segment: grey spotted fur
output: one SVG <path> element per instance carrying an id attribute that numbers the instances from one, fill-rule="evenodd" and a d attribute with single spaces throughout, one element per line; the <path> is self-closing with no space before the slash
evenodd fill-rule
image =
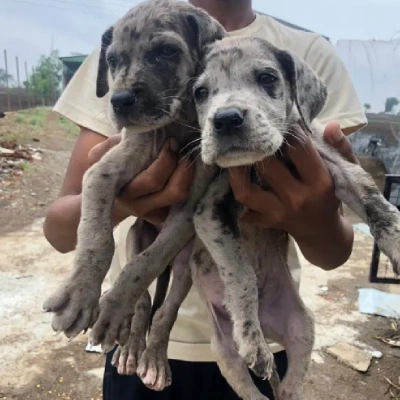
<path id="1" fill-rule="evenodd" d="M 103 34 L 97 81 L 97 95 L 102 98 L 109 90 L 111 95 L 127 90 L 135 91 L 136 102 L 129 115 L 114 112 L 110 105 L 110 118 L 119 129 L 123 129 L 122 140 L 84 174 L 82 196 L 82 212 L 72 274 L 44 304 L 44 310 L 54 313 L 52 324 L 54 330 L 62 332 L 71 338 L 92 326 L 91 338 L 94 343 L 101 343 L 105 350 L 113 348 L 116 342 L 128 345 L 121 356 L 121 370 L 132 369 L 143 350 L 143 340 L 132 336 L 132 328 L 137 326 L 136 335 L 143 334 L 148 323 L 149 298 L 147 291 L 149 286 L 164 270 L 194 235 L 193 215 L 196 206 L 217 171 L 217 167 L 203 167 L 200 158 L 188 200 L 173 206 L 160 232 L 146 250 L 133 253 L 112 289 L 100 297 L 102 283 L 109 269 L 114 249 L 112 213 L 115 198 L 122 188 L 140 172 L 149 166 L 158 155 L 162 144 L 169 138 L 174 137 L 182 147 L 199 137 L 196 114 L 191 97 L 190 83 L 201 70 L 202 51 L 208 44 L 223 37 L 226 31 L 205 12 L 184 2 L 171 0 L 150 0 L 137 5 Z M 177 310 L 175 304 L 180 303 L 187 294 L 186 285 L 188 274 L 174 274 L 173 288 L 179 283 L 183 293 L 174 290 L 154 316 L 153 326 L 161 319 L 160 325 L 172 326 Z M 151 361 L 150 346 L 140 367 L 144 377 Z M 150 332 L 150 343 L 160 346 L 152 337 Z M 168 309 L 168 318 L 161 318 Z M 153 189 L 158 190 L 156 181 Z"/>
<path id="2" fill-rule="evenodd" d="M 248 226 L 237 221 L 245 209 L 236 202 L 229 185 L 227 168 L 240 165 L 251 165 L 278 152 L 292 135 L 309 134 L 333 178 L 337 197 L 370 225 L 372 233 L 380 248 L 392 260 L 395 272 L 399 273 L 400 249 L 400 215 L 396 207 L 386 201 L 367 173 L 359 166 L 346 161 L 334 150 L 326 145 L 323 139 L 323 129 L 313 120 L 324 107 L 327 96 L 326 87 L 310 68 L 293 54 L 279 49 L 264 40 L 256 38 L 226 38 L 211 45 L 206 60 L 206 68 L 194 86 L 199 122 L 202 129 L 201 155 L 205 164 L 222 166 L 225 170 L 211 185 L 198 207 L 194 219 L 197 236 L 192 262 L 193 280 L 209 306 L 214 324 L 213 348 L 218 356 L 221 370 L 236 392 L 244 399 L 266 399 L 252 383 L 247 367 L 251 368 L 260 377 L 273 378 L 276 399 L 281 400 L 304 400 L 303 384 L 314 342 L 314 326 L 312 317 L 295 289 L 287 263 L 288 236 L 285 232 Z M 271 338 L 284 346 L 287 352 L 289 364 L 287 373 L 277 389 L 273 363 L 273 356 L 264 338 Z M 218 131 L 214 124 L 215 113 L 233 108 L 240 111 L 244 119 L 239 128 Z M 225 306 L 231 317 L 232 323 L 216 313 L 216 306 Z M 216 304 L 216 281 L 220 278 L 219 292 L 224 294 L 224 304 Z M 260 84 L 260 76 L 265 73 L 272 75 L 272 79 L 264 79 Z M 267 182 L 258 182 L 267 189 Z"/>
<path id="3" fill-rule="evenodd" d="M 131 115 L 123 117 L 111 113 L 110 117 L 119 128 L 125 127 L 121 143 L 110 151 L 84 175 L 82 213 L 73 272 L 67 281 L 44 305 L 45 309 L 54 313 L 53 328 L 71 337 L 93 325 L 92 340 L 108 349 L 118 342 L 122 345 L 113 360 L 121 373 L 138 373 L 146 384 L 156 390 L 162 390 L 171 380 L 166 354 L 169 334 L 180 306 L 191 286 L 190 274 L 185 266 L 190 254 L 193 281 L 209 307 L 215 331 L 212 342 L 222 372 L 240 397 L 251 400 L 265 399 L 251 381 L 247 366 L 261 377 L 270 377 L 278 400 L 302 400 L 302 386 L 313 344 L 313 321 L 295 289 L 286 263 L 287 235 L 282 232 L 249 227 L 237 222 L 238 215 L 244 211 L 232 197 L 225 170 L 216 180 L 217 165 L 225 168 L 236 164 L 250 164 L 278 151 L 290 128 L 311 123 L 323 106 L 326 94 L 323 86 L 307 67 L 293 56 L 257 39 L 225 39 L 210 49 L 207 69 L 196 85 L 209 84 L 211 94 L 206 101 L 197 104 L 202 130 L 202 159 L 207 167 L 198 159 L 195 180 L 187 202 L 173 207 L 159 235 L 149 232 L 147 242 L 138 244 L 138 238 L 147 237 L 143 231 L 130 231 L 132 256 L 112 289 L 99 300 L 102 282 L 109 268 L 114 247 L 112 234 L 111 215 L 114 198 L 123 186 L 153 161 L 165 139 L 174 135 L 182 146 L 197 139 L 195 111 L 189 99 L 189 81 L 199 73 L 205 46 L 224 36 L 224 30 L 203 12 L 179 1 L 156 0 L 145 2 L 136 7 L 104 34 L 99 65 L 97 92 L 99 96 L 132 87 L 140 93 L 137 106 Z M 367 219 L 382 250 L 397 263 L 398 212 L 386 202 L 361 168 L 344 161 L 334 152 L 324 146 L 320 130 L 313 128 L 315 142 L 335 181 L 338 197 Z M 249 123 L 246 127 L 247 150 L 233 156 L 228 141 L 216 139 L 210 124 L 217 109 L 232 106 L 248 108 Z M 174 259 L 174 276 L 169 295 L 153 317 L 147 345 L 145 336 L 150 324 L 150 300 L 147 288 Z M 255 67 L 266 64 L 274 69 L 280 78 L 277 90 L 269 93 L 255 88 L 250 73 Z M 263 335 L 284 345 L 289 355 L 289 370 L 281 384 L 274 372 L 272 355 Z M 157 39 L 179 47 L 180 60 L 165 62 L 160 69 Z M 227 309 L 233 322 L 217 311 L 223 307 Z M 197 236 L 192 253 L 194 229 L 193 216 L 196 209 L 194 219 Z M 108 79 L 107 57 L 111 66 L 111 85 Z"/>

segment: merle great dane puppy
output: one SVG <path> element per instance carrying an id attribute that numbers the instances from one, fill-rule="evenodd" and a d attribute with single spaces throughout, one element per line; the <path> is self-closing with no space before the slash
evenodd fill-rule
<path id="1" fill-rule="evenodd" d="M 327 97 L 326 87 L 310 68 L 293 54 L 279 49 L 259 38 L 225 38 L 209 46 L 205 69 L 194 85 L 194 93 L 200 126 L 202 130 L 201 157 L 206 165 L 216 164 L 225 170 L 210 186 L 205 196 L 199 204 L 194 219 L 197 236 L 191 262 L 193 280 L 209 307 L 215 329 L 211 345 L 218 357 L 220 369 L 236 392 L 244 399 L 260 400 L 265 398 L 254 385 L 248 371 L 249 366 L 259 376 L 271 378 L 277 400 L 303 400 L 303 382 L 311 356 L 314 340 L 314 328 L 313 319 L 294 286 L 287 262 L 288 236 L 285 232 L 251 226 L 239 222 L 239 217 L 246 211 L 234 198 L 228 179 L 228 168 L 241 165 L 252 165 L 268 156 L 281 155 L 293 172 L 294 166 L 284 156 L 291 135 L 308 135 L 324 160 L 333 179 L 337 197 L 359 215 L 370 227 L 372 233 L 380 248 L 392 261 L 395 272 L 399 273 L 400 251 L 400 212 L 384 198 L 367 173 L 359 166 L 346 161 L 323 141 L 323 130 L 314 120 L 323 108 Z M 277 389 L 277 380 L 273 366 L 273 356 L 264 338 L 269 338 L 283 345 L 287 351 L 289 364 L 287 373 Z M 268 191 L 268 184 L 252 176 L 252 181 Z M 219 311 L 224 305 L 232 318 L 228 321 Z"/>
<path id="2" fill-rule="evenodd" d="M 102 97 L 110 90 L 110 118 L 119 129 L 123 129 L 121 143 L 112 149 L 86 172 L 83 181 L 81 218 L 78 230 L 78 238 L 72 273 L 62 286 L 44 303 L 44 310 L 54 313 L 52 324 L 54 330 L 64 333 L 71 338 L 92 326 L 91 339 L 94 343 L 101 343 L 104 349 L 112 348 L 116 341 L 123 344 L 137 323 L 143 324 L 149 304 L 148 287 L 159 276 L 194 235 L 193 215 L 195 208 L 218 170 L 215 166 L 205 167 L 199 158 L 193 184 L 187 201 L 173 207 L 160 232 L 146 250 L 138 252 L 134 250 L 128 264 L 123 270 L 113 288 L 100 299 L 102 283 L 109 269 L 114 251 L 112 219 L 113 203 L 120 190 L 157 157 L 163 143 L 169 138 L 174 137 L 182 147 L 199 137 L 196 113 L 191 97 L 190 83 L 201 71 L 204 46 L 224 37 L 225 32 L 221 25 L 202 10 L 181 1 L 167 0 L 148 0 L 138 5 L 131 10 L 103 35 L 99 63 L 97 82 L 97 96 Z M 169 303 L 178 308 L 188 290 L 183 290 L 178 296 L 178 302 L 173 299 Z M 190 284 L 190 268 L 183 282 Z M 141 295 L 134 320 L 135 306 Z"/>

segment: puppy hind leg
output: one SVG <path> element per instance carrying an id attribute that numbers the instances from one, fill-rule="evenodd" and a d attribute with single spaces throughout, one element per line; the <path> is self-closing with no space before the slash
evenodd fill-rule
<path id="1" fill-rule="evenodd" d="M 155 312 L 150 329 L 147 346 L 140 360 L 138 371 L 138 375 L 146 386 L 156 391 L 160 391 L 171 384 L 172 378 L 167 355 L 168 344 L 171 330 L 176 320 L 180 306 L 186 297 L 192 285 L 191 271 L 189 267 L 189 260 L 193 247 L 194 239 L 192 239 L 182 250 L 175 259 L 173 266 L 173 277 L 171 287 L 165 300 L 161 306 Z"/>
<path id="2" fill-rule="evenodd" d="M 238 396 L 244 400 L 270 400 L 260 392 L 252 379 L 247 366 L 238 353 L 231 333 L 225 332 L 222 333 L 218 330 L 214 328 L 214 334 L 212 338 L 211 345 L 213 351 L 216 356 L 218 365 L 221 373 Z M 223 321 L 219 320 L 219 325 L 224 324 L 229 325 L 229 331 L 232 332 L 232 325 L 230 321 Z M 279 400 L 277 397 L 275 400 Z"/>
<path id="3" fill-rule="evenodd" d="M 301 310 L 291 313 L 287 321 L 286 331 L 284 335 L 285 347 L 288 359 L 288 369 L 278 389 L 279 395 L 279 400 L 304 400 L 303 385 L 310 361 L 314 344 L 314 324 L 313 320 L 306 310 Z"/>

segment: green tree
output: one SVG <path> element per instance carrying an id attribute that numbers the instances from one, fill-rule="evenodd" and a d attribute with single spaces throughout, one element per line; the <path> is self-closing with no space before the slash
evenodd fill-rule
<path id="1" fill-rule="evenodd" d="M 386 99 L 385 106 L 385 113 L 391 113 L 393 110 L 393 108 L 400 104 L 400 101 L 395 97 L 390 97 Z"/>
<path id="2" fill-rule="evenodd" d="M 59 58 L 58 50 L 54 50 L 49 56 L 43 55 L 40 58 L 37 65 L 29 78 L 29 81 L 25 81 L 24 84 L 27 90 L 37 99 L 41 99 L 42 105 L 52 105 L 59 96 L 61 92 L 62 70 L 62 64 Z"/>
<path id="3" fill-rule="evenodd" d="M 7 80 L 9 85 L 13 80 L 13 76 L 10 74 L 6 74 L 6 71 L 4 69 L 0 68 L 0 85 L 5 86 L 7 84 Z"/>
<path id="4" fill-rule="evenodd" d="M 365 103 L 364 106 L 365 110 L 367 110 L 367 111 L 371 109 L 371 105 L 369 103 Z"/>

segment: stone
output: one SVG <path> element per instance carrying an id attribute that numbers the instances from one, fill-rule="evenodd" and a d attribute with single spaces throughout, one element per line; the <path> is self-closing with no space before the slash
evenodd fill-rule
<path id="1" fill-rule="evenodd" d="M 327 352 L 336 358 L 341 362 L 357 371 L 362 372 L 367 372 L 371 363 L 372 358 L 371 354 L 348 343 L 338 343 L 333 346 L 327 349 Z"/>
<path id="2" fill-rule="evenodd" d="M 15 154 L 14 153 L 14 151 L 6 148 L 0 147 L 0 154 L 7 155 Z"/>
<path id="3" fill-rule="evenodd" d="M 380 359 L 383 357 L 383 353 L 379 351 L 372 351 L 371 354 L 373 358 Z"/>

